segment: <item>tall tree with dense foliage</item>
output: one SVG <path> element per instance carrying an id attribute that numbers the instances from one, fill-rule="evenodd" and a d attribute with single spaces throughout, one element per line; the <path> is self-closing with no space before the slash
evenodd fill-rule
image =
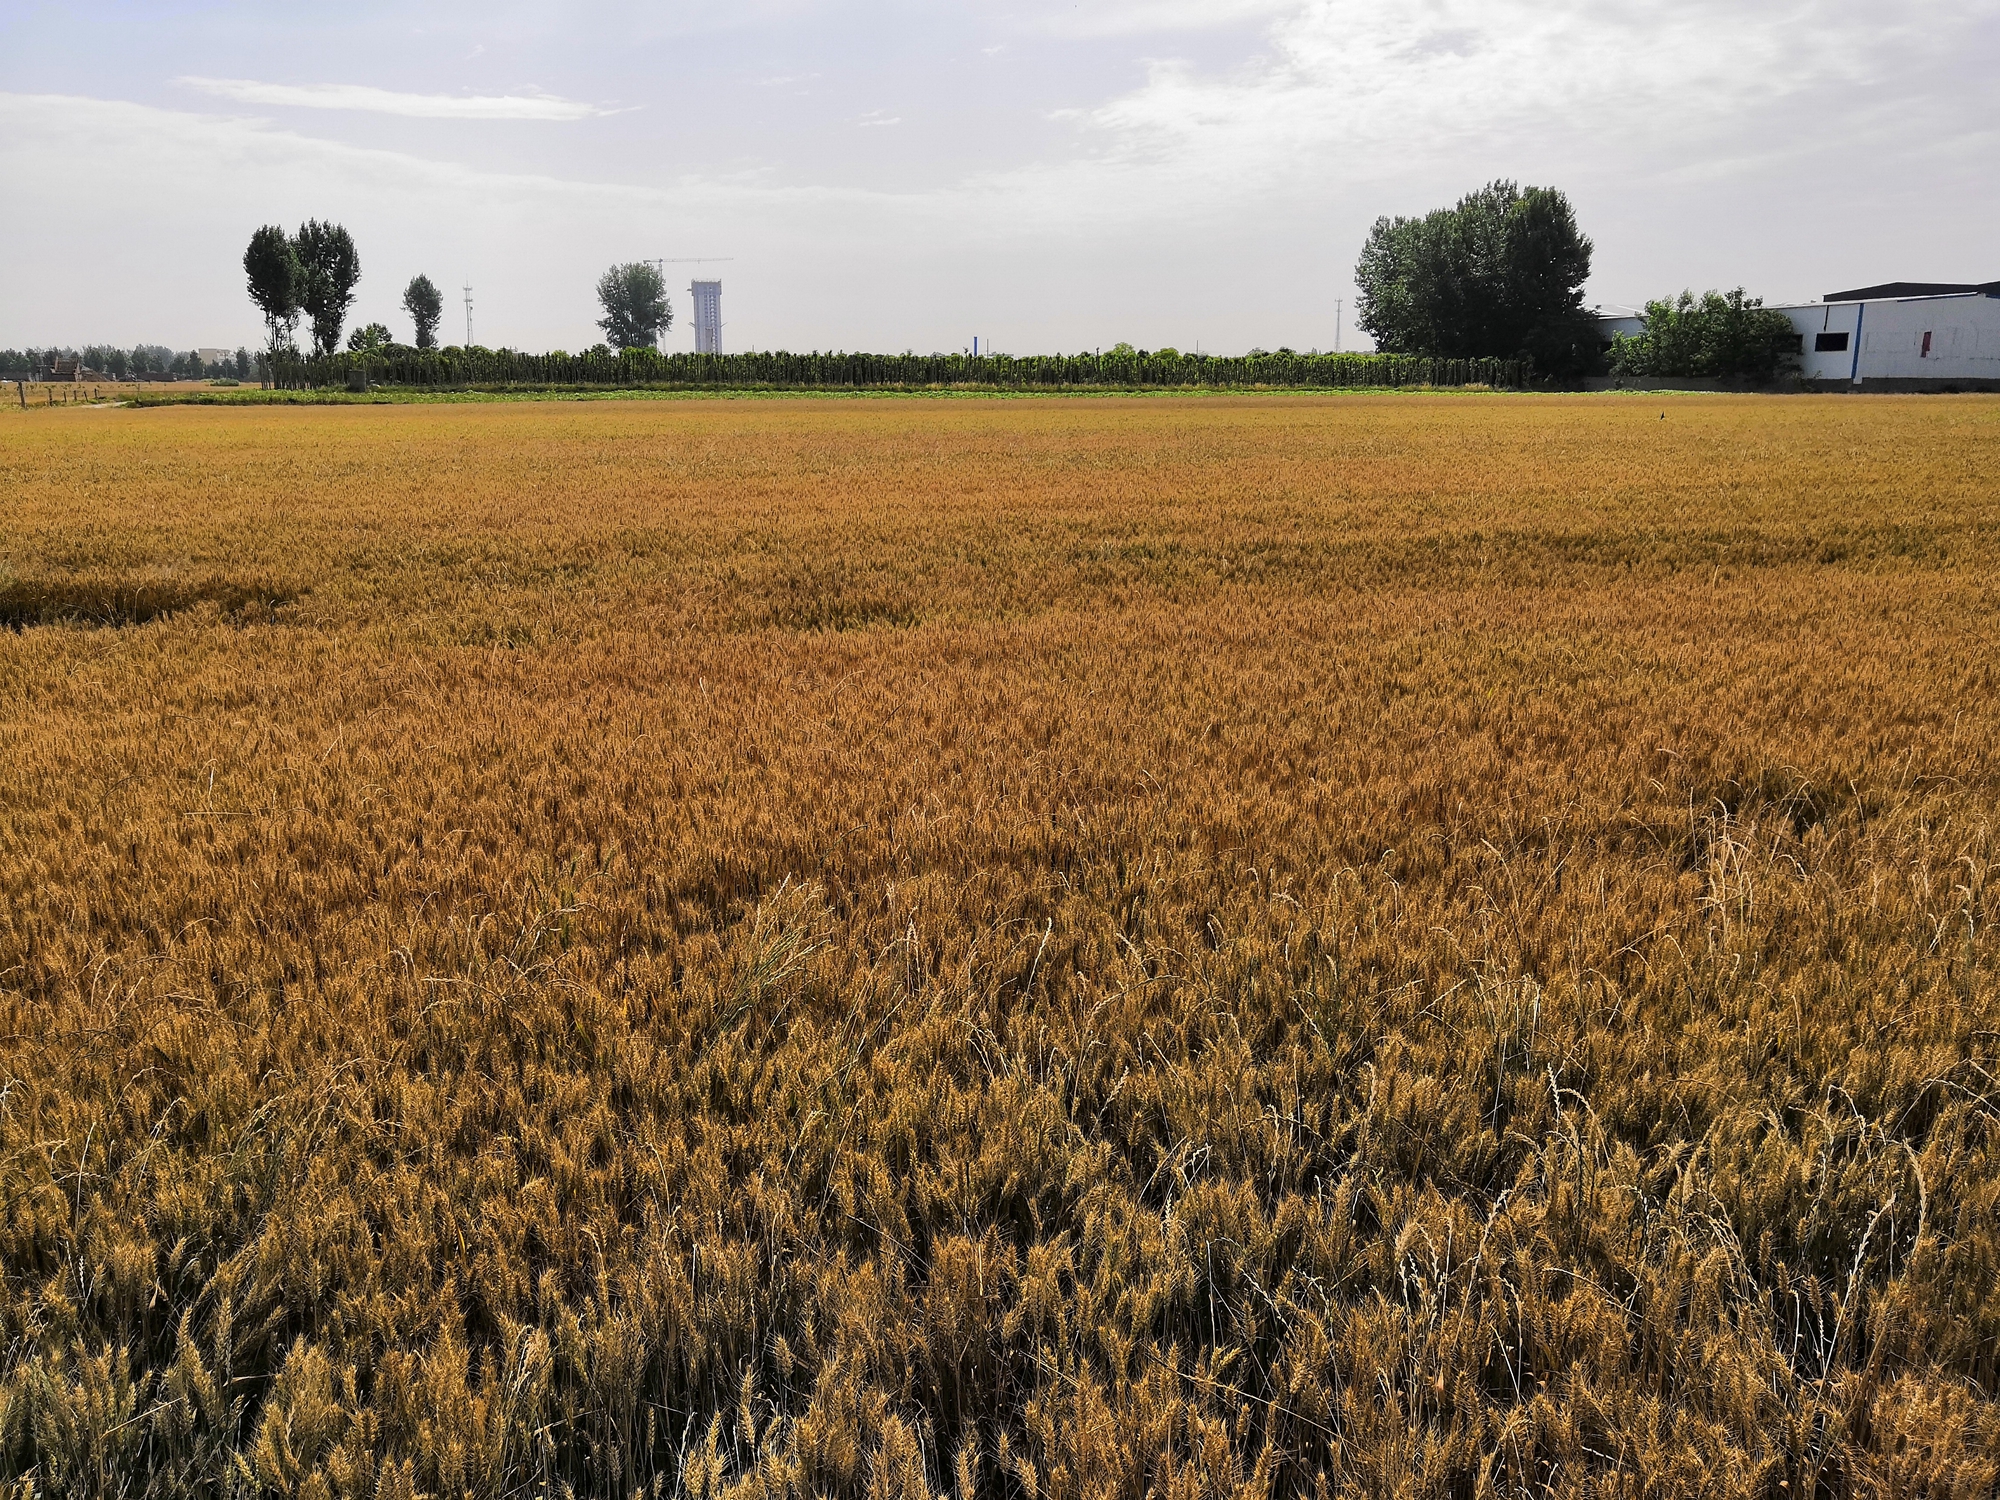
<path id="1" fill-rule="evenodd" d="M 672 315 L 661 271 L 644 261 L 613 265 L 600 279 L 595 290 L 606 315 L 597 321 L 609 344 L 621 350 L 636 347 L 655 347 L 661 334 L 671 327 Z"/>
<path id="2" fill-rule="evenodd" d="M 348 337 L 347 348 L 351 352 L 376 353 L 389 348 L 394 342 L 388 327 L 380 322 L 373 322 L 356 328 Z"/>
<path id="3" fill-rule="evenodd" d="M 442 297 L 440 291 L 427 275 L 419 274 L 409 282 L 403 294 L 402 305 L 411 318 L 414 326 L 414 344 L 419 349 L 436 348 L 438 330 L 442 314 Z"/>
<path id="4" fill-rule="evenodd" d="M 1381 218 L 1374 224 L 1357 265 L 1358 320 L 1382 351 L 1459 358 L 1529 358 L 1542 373 L 1579 373 L 1597 358 L 1596 328 L 1581 298 L 1591 267 L 1592 242 L 1581 233 L 1570 201 L 1561 191 L 1496 181 L 1447 207 L 1416 218 Z"/>
<path id="5" fill-rule="evenodd" d="M 1686 290 L 1674 299 L 1649 301 L 1645 311 L 1645 327 L 1639 335 L 1615 339 L 1610 359 L 1613 373 L 1643 376 L 1689 376 L 1769 383 L 1796 371 L 1802 340 L 1788 316 L 1750 297 L 1740 287 L 1726 294 L 1711 289 L 1698 298 Z"/>
<path id="6" fill-rule="evenodd" d="M 243 262 L 251 298 L 263 316 L 267 332 L 267 349 L 274 354 L 290 346 L 301 311 L 306 276 L 290 236 L 278 225 L 265 225 L 252 235 Z"/>
<path id="7" fill-rule="evenodd" d="M 122 378 L 127 372 L 130 365 L 124 349 L 106 345 L 87 345 L 81 352 L 82 361 L 87 368 L 115 378 Z"/>
<path id="8" fill-rule="evenodd" d="M 325 356 L 336 351 L 361 273 L 358 252 L 350 235 L 340 224 L 308 219 L 294 240 L 295 253 L 306 275 L 301 303 L 311 324 L 315 352 Z"/>

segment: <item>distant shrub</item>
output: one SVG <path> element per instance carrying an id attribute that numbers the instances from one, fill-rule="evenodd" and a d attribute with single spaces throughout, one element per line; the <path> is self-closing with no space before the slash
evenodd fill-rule
<path id="1" fill-rule="evenodd" d="M 1760 299 L 1747 297 L 1741 287 L 1725 294 L 1711 289 L 1698 298 L 1686 290 L 1675 299 L 1648 302 L 1643 332 L 1614 339 L 1609 358 L 1612 373 L 1640 376 L 1680 376 L 1772 382 L 1797 370 L 1798 335 L 1785 313 L 1764 307 Z"/>

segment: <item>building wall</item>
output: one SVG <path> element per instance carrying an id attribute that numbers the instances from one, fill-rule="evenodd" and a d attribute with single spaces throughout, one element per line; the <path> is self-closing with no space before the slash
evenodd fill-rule
<path id="1" fill-rule="evenodd" d="M 693 304 L 696 353 L 721 354 L 721 324 L 719 308 L 721 285 L 720 281 L 695 281 L 690 288 Z"/>
<path id="2" fill-rule="evenodd" d="M 1800 377 L 1805 383 L 1825 387 L 1892 383 L 1901 389 L 1974 382 L 2000 388 L 2000 299 L 1978 293 L 1854 303 L 1810 303 L 1779 307 L 1801 336 Z M 1604 338 L 1638 332 L 1639 319 L 1600 318 Z"/>
<path id="3" fill-rule="evenodd" d="M 2000 298 L 1977 294 L 1862 304 L 1866 309 L 1861 338 L 1860 373 L 1862 380 L 1907 380 L 2000 379 Z"/>
<path id="4" fill-rule="evenodd" d="M 1850 381 L 1853 374 L 1855 354 L 1855 336 L 1863 304 L 1807 304 L 1780 308 L 1791 320 L 1802 338 L 1801 379 L 1812 382 Z"/>

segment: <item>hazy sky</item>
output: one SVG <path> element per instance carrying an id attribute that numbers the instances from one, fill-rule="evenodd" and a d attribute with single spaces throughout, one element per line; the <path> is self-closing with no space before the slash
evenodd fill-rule
<path id="1" fill-rule="evenodd" d="M 463 338 L 459 285 L 472 281 L 480 343 L 575 350 L 596 341 L 593 281 L 614 260 L 723 255 L 725 348 L 959 349 L 976 334 L 1000 349 L 1331 347 L 1358 249 L 1376 215 L 1422 212 L 1498 176 L 1567 189 L 1598 249 L 1591 295 L 1608 303 L 1738 282 L 1774 301 L 1872 280 L 2000 278 L 2000 0 L 1019 0 L 1013 4 L 779 0 L 627 3 L 321 4 L 0 0 L 0 186 L 10 263 L 0 280 L 0 346 L 90 342 L 255 345 L 260 325 L 242 290 L 241 249 L 258 224 L 329 216 L 354 232 L 365 269 L 355 313 L 408 337 L 399 290 L 419 270 L 447 289 L 446 340 Z M 670 347 L 690 346 L 680 265 Z"/>

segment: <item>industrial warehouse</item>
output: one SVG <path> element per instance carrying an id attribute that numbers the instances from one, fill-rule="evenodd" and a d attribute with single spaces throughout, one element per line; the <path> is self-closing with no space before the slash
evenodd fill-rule
<path id="1" fill-rule="evenodd" d="M 1918 392 L 2000 390 L 2000 280 L 1981 284 L 1894 282 L 1830 293 L 1817 301 L 1775 306 L 1796 329 L 1799 382 L 1807 389 Z M 1636 335 L 1646 327 L 1643 314 L 1600 316 L 1602 338 Z M 1663 379 L 1646 384 L 1687 384 Z M 1605 384 L 1638 384 L 1614 379 Z"/>

